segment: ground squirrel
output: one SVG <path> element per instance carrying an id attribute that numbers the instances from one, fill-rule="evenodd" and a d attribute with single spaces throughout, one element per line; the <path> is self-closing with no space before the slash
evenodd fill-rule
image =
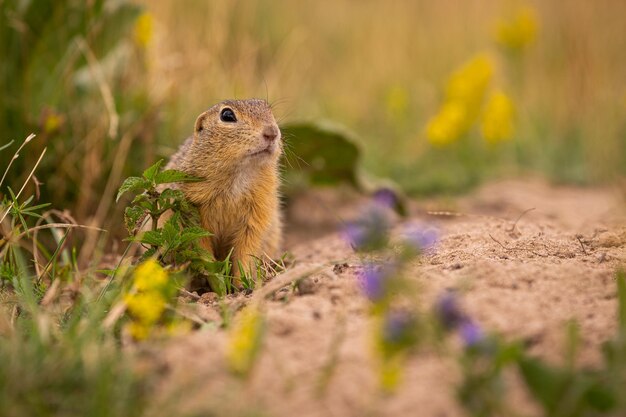
<path id="1" fill-rule="evenodd" d="M 219 260 L 223 260 L 231 250 L 235 276 L 238 275 L 238 263 L 251 272 L 256 258 L 267 256 L 272 258 L 279 257 L 282 229 L 279 202 L 279 171 L 278 162 L 283 150 L 280 131 L 268 103 L 259 99 L 227 100 L 213 106 L 197 118 L 193 135 L 186 140 L 168 163 L 167 168 L 180 170 L 203 179 L 199 182 L 179 184 L 187 199 L 198 206 L 202 226 L 214 235 L 203 240 L 202 244 Z"/>

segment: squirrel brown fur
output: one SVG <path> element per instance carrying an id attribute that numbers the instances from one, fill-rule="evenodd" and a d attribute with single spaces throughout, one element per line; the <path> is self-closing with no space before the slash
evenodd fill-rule
<path id="1" fill-rule="evenodd" d="M 203 239 L 202 244 L 219 260 L 225 259 L 231 251 L 234 274 L 238 276 L 238 265 L 243 265 L 244 269 L 252 272 L 257 259 L 265 257 L 275 258 L 280 256 L 282 229 L 279 198 L 279 160 L 283 149 L 281 134 L 268 102 L 258 99 L 227 100 L 213 106 L 201 114 L 196 120 L 193 136 L 189 137 L 172 157 L 166 168 L 179 170 L 203 180 L 197 182 L 183 183 L 179 185 L 186 198 L 198 207 L 201 225 L 213 235 Z"/>

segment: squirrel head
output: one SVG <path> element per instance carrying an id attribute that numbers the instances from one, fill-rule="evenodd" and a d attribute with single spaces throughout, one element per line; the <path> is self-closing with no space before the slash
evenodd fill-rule
<path id="1" fill-rule="evenodd" d="M 248 99 L 246 100 L 227 100 L 213 106 L 200 115 L 196 120 L 193 138 L 193 167 L 196 175 L 206 177 L 215 175 L 215 170 L 232 171 L 250 170 L 269 165 L 277 165 L 282 149 L 281 133 L 268 103 L 260 99 Z"/>

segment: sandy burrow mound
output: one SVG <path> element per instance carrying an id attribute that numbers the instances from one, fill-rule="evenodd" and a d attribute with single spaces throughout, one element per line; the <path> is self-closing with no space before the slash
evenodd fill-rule
<path id="1" fill-rule="evenodd" d="M 466 309 L 484 327 L 510 337 L 524 340 L 531 352 L 558 363 L 563 354 L 564 324 L 572 318 L 580 323 L 582 339 L 580 365 L 592 365 L 600 360 L 599 347 L 616 329 L 616 291 L 613 273 L 623 260 L 626 234 L 623 200 L 614 190 L 553 187 L 537 181 L 513 181 L 487 185 L 472 195 L 455 201 L 426 201 L 411 203 L 412 217 L 396 225 L 399 231 L 409 222 L 429 223 L 439 230 L 440 243 L 413 266 L 409 274 L 417 281 L 424 307 L 430 306 L 445 289 L 460 289 Z M 394 396 L 379 395 L 371 344 L 368 303 L 362 295 L 357 281 L 359 259 L 336 232 L 311 240 L 301 228 L 293 234 L 301 239 L 290 248 L 300 266 L 315 271 L 303 296 L 291 285 L 277 286 L 265 303 L 268 324 L 263 350 L 252 374 L 245 381 L 230 375 L 223 360 L 227 334 L 218 328 L 201 330 L 169 342 L 165 347 L 153 348 L 153 354 L 163 366 L 162 399 L 175 398 L 189 410 L 211 410 L 220 415 L 242 415 L 251 410 L 262 410 L 265 416 L 455 416 L 464 414 L 453 397 L 460 373 L 453 357 L 427 350 L 409 361 L 402 387 Z M 531 413 L 535 409 L 513 380 L 512 400 Z M 219 319 L 217 300 L 197 305 L 198 314 Z M 356 212 L 364 201 L 357 199 L 350 210 L 343 199 L 341 214 Z M 233 306 L 245 304 L 252 295 L 227 300 Z M 334 198 L 320 196 L 325 211 Z M 337 224 L 340 217 L 335 214 L 321 221 Z M 303 210 L 316 200 L 310 197 Z"/>

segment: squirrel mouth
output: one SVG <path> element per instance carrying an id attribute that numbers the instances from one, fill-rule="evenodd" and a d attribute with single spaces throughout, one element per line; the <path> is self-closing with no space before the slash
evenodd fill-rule
<path id="1" fill-rule="evenodd" d="M 271 146 L 269 146 L 259 151 L 254 152 L 248 155 L 251 157 L 259 156 L 264 155 L 271 155 L 273 152 L 273 150 Z"/>

